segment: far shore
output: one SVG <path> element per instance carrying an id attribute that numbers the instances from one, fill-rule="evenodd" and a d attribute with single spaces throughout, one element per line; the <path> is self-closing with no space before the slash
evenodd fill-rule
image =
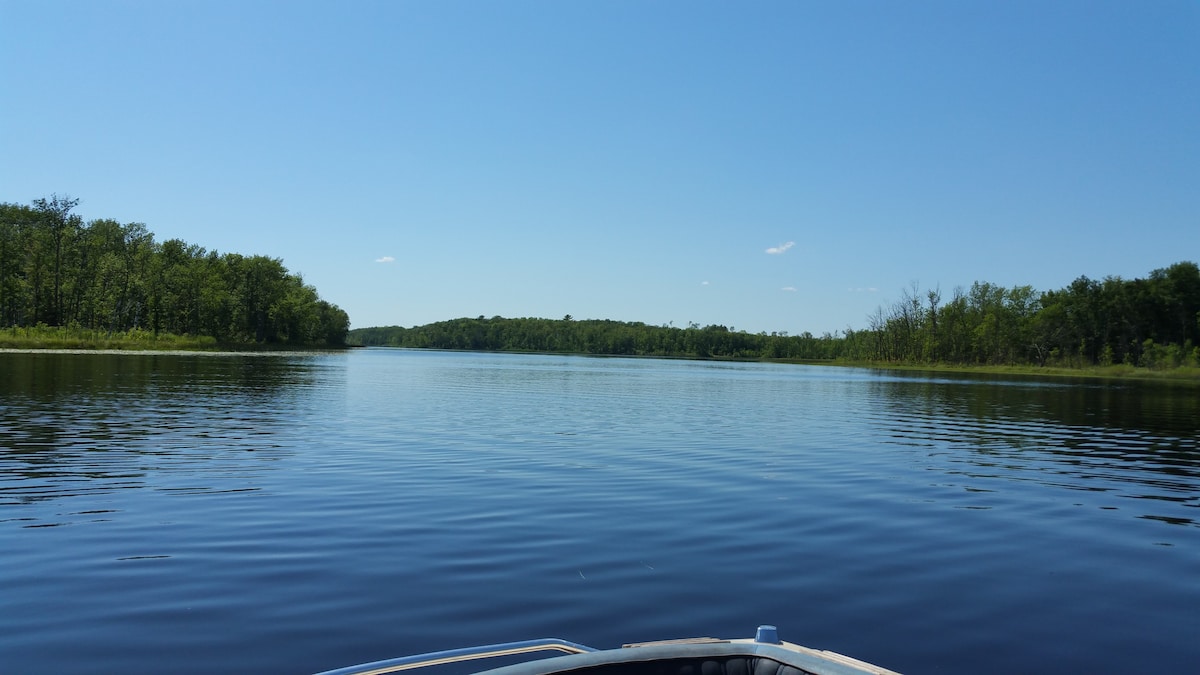
<path id="1" fill-rule="evenodd" d="M 1020 365 L 903 364 L 880 362 L 866 362 L 835 360 L 701 358 L 688 356 L 667 356 L 647 355 L 639 358 L 757 362 L 861 368 L 902 372 L 1035 377 L 1106 379 L 1155 381 L 1200 386 L 1200 368 L 1186 367 L 1167 369 L 1149 369 L 1123 365 L 1076 367 Z M 193 341 L 172 336 L 160 342 L 153 340 L 35 340 L 5 339 L 0 333 L 0 353 L 89 354 L 147 354 L 189 355 L 200 354 L 225 355 L 278 355 L 324 353 L 362 348 L 354 345 L 339 347 L 254 344 L 220 344 L 210 338 Z M 538 352 L 561 355 L 600 356 L 629 356 L 624 355 L 572 354 L 553 352 Z M 532 353 L 528 352 L 479 352 L 484 353 Z"/>

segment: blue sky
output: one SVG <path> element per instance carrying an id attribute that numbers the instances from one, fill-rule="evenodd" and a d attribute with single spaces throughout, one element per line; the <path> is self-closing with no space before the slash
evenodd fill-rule
<path id="1" fill-rule="evenodd" d="M 275 256 L 350 314 L 353 326 L 410 325 L 476 315 L 603 318 L 659 324 L 721 324 L 748 331 L 826 332 L 865 327 L 874 308 L 894 302 L 913 283 L 949 292 L 977 281 L 1057 290 L 1081 275 L 1138 277 L 1181 260 L 1200 261 L 1200 3 L 1189 0 L 1141 2 L 569 1 L 0 0 L 0 201 L 23 203 L 54 193 L 80 198 L 79 215 L 145 223 L 160 241 L 176 237 L 214 251 Z"/>

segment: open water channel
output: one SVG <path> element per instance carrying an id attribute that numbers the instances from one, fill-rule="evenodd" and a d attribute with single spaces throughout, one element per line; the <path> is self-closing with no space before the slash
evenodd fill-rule
<path id="1" fill-rule="evenodd" d="M 0 673 L 307 673 L 415 652 L 550 636 L 606 648 L 633 641 L 695 636 L 747 637 L 759 623 L 776 624 L 785 640 L 846 653 L 906 673 L 1194 672 L 1200 661 L 1200 401 L 1195 388 L 1116 382 L 930 376 L 833 367 L 369 349 L 335 354 L 241 355 L 0 353 Z"/>

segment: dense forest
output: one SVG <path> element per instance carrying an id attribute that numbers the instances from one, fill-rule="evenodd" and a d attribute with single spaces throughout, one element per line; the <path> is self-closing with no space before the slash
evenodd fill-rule
<path id="1" fill-rule="evenodd" d="M 827 335 L 817 338 L 806 333 L 800 336 L 756 334 L 734 331 L 724 326 L 713 325 L 702 328 L 694 324 L 685 328 L 606 320 L 574 320 L 570 315 L 561 319 L 481 317 L 463 318 L 411 328 L 387 327 L 356 329 L 350 332 L 348 342 L 368 346 L 384 346 L 485 351 L 521 351 L 616 355 L 804 359 L 832 359 L 842 356 L 843 338 Z"/>
<path id="2" fill-rule="evenodd" d="M 113 332 L 139 331 L 212 337 L 224 344 L 267 343 L 314 346 L 343 346 L 350 325 L 345 311 L 319 298 L 316 290 L 284 267 L 279 259 L 258 255 L 220 254 L 175 238 L 159 244 L 143 224 L 101 219 L 86 222 L 72 212 L 79 200 L 56 196 L 33 201 L 31 206 L 0 203 L 0 325 L 6 328 L 46 326 Z"/>
<path id="3" fill-rule="evenodd" d="M 1099 281 L 1081 277 L 1062 290 L 1039 292 L 1028 286 L 1007 288 L 976 281 L 969 290 L 957 289 L 946 299 L 939 290 L 907 289 L 895 304 L 877 309 L 867 320 L 867 328 L 818 336 L 737 332 L 721 325 L 677 327 L 605 320 L 482 317 L 457 319 L 410 328 L 382 327 L 351 330 L 348 342 L 361 345 L 490 351 L 527 351 L 593 354 L 801 360 L 837 360 L 902 364 L 1021 365 L 1080 367 L 1121 364 L 1156 369 L 1200 365 L 1200 270 L 1194 262 L 1182 262 L 1153 272 L 1145 279 L 1126 280 L 1112 276 Z"/>

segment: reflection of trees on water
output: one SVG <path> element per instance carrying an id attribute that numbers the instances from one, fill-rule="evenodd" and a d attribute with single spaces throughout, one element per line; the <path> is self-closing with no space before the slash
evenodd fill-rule
<path id="1" fill-rule="evenodd" d="M 0 505 L 146 486 L 148 473 L 170 474 L 170 483 L 196 490 L 216 490 L 226 479 L 251 476 L 291 452 L 286 432 L 293 427 L 299 389 L 312 384 L 315 376 L 313 360 L 294 356 L 253 355 L 81 354 L 37 353 L 0 355 L 0 463 Z"/>
<path id="2" fill-rule="evenodd" d="M 890 442 L 927 447 L 930 455 L 946 453 L 952 462 L 967 462 L 971 466 L 962 473 L 974 477 L 1006 477 L 1074 490 L 1118 493 L 1122 496 L 1158 502 L 1172 513 L 1142 516 L 1176 524 L 1193 524 L 1197 521 L 1175 507 L 1200 508 L 1200 430 L 1197 425 L 1200 393 L 1196 388 L 1159 383 L 1127 382 L 993 381 L 939 376 L 935 379 L 892 377 L 872 383 L 880 398 L 890 405 L 876 423 L 888 433 Z M 971 451 L 967 454 L 951 452 L 960 447 Z"/>

